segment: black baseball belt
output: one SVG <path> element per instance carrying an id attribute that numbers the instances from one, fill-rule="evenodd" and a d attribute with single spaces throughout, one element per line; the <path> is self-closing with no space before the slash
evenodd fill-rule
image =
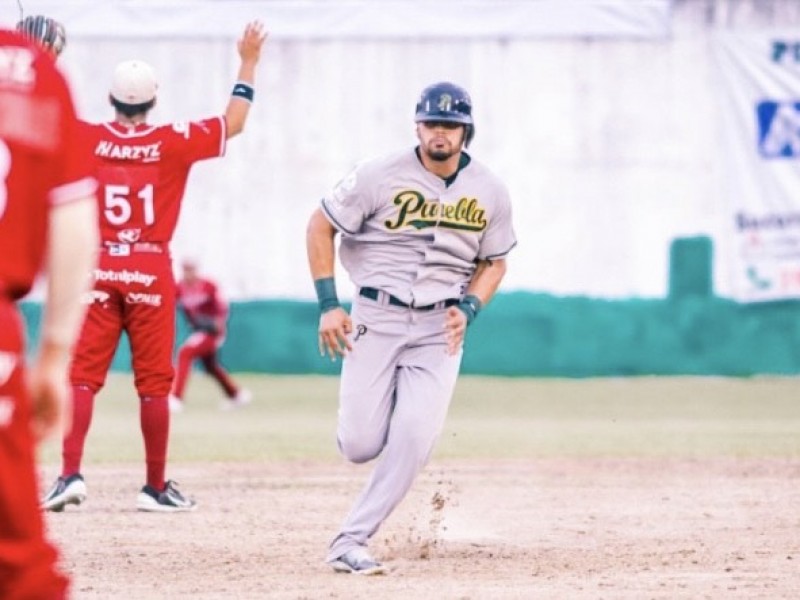
<path id="1" fill-rule="evenodd" d="M 392 295 L 375 288 L 369 287 L 362 287 L 359 291 L 359 295 L 366 298 L 377 301 L 383 293 L 388 298 L 388 304 L 399 307 L 408 308 L 420 311 L 426 311 L 438 308 L 444 308 L 457 305 L 459 300 L 453 298 L 438 302 L 422 306 L 417 306 L 407 303 Z"/>

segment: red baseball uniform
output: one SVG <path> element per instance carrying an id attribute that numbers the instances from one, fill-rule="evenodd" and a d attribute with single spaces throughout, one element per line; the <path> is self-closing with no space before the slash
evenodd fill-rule
<path id="1" fill-rule="evenodd" d="M 49 209 L 55 204 L 85 198 L 94 192 L 89 156 L 80 150 L 80 131 L 67 85 L 49 57 L 14 33 L 0 30 L 0 597 L 7 600 L 64 598 L 68 580 L 55 570 L 56 552 L 44 539 L 41 515 L 38 506 L 34 446 L 30 425 L 31 408 L 25 385 L 24 360 L 24 334 L 15 302 L 29 290 L 40 267 L 46 245 Z"/>
<path id="2" fill-rule="evenodd" d="M 229 310 L 227 302 L 221 297 L 217 285 L 209 279 L 197 277 L 193 281 L 181 280 L 177 286 L 177 301 L 191 327 L 196 330 L 213 334 L 220 342 L 224 341 L 225 328 Z"/>
<path id="3" fill-rule="evenodd" d="M 205 369 L 220 385 L 228 398 L 234 398 L 239 390 L 227 372 L 218 361 L 217 352 L 224 342 L 226 331 L 226 323 L 229 312 L 228 304 L 221 296 L 215 283 L 205 278 L 196 277 L 191 281 L 184 279 L 178 283 L 177 292 L 178 303 L 194 332 L 188 337 L 179 350 L 176 374 L 172 392 L 175 397 L 182 398 L 192 363 L 196 359 L 201 360 Z"/>
<path id="4" fill-rule="evenodd" d="M 169 423 L 167 400 L 173 381 L 172 353 L 175 339 L 175 285 L 169 247 L 177 222 L 188 175 L 194 162 L 224 155 L 227 134 L 225 117 L 220 116 L 201 121 L 157 126 L 141 124 L 129 128 L 116 122 L 87 125 L 99 183 L 98 200 L 102 244 L 98 267 L 94 270 L 94 287 L 70 372 L 73 389 L 73 427 L 64 440 L 62 474 L 68 476 L 80 472 L 85 441 L 91 421 L 94 395 L 103 385 L 122 333 L 126 332 L 130 342 L 135 387 L 141 400 L 140 415 L 147 466 L 147 484 L 155 490 L 164 490 Z"/>
<path id="5" fill-rule="evenodd" d="M 226 134 L 224 117 L 217 117 L 201 121 L 157 126 L 142 124 L 130 130 L 117 122 L 89 125 L 93 156 L 97 159 L 98 194 L 102 247 L 99 265 L 94 274 L 95 285 L 86 321 L 83 328 L 71 372 L 72 384 L 84 386 L 95 392 L 102 387 L 123 330 L 127 332 L 130 341 L 135 383 L 140 397 L 165 396 L 169 393 L 173 376 L 172 361 L 175 327 L 175 287 L 169 247 L 177 222 L 188 175 L 194 162 L 224 155 Z"/>

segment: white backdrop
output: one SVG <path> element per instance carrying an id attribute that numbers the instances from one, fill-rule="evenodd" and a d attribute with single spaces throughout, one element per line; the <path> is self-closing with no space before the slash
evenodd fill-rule
<path id="1" fill-rule="evenodd" d="M 473 96 L 477 133 L 472 152 L 499 173 L 511 187 L 518 241 L 503 288 L 605 297 L 662 296 L 666 292 L 669 243 L 677 236 L 709 234 L 719 242 L 715 286 L 722 295 L 730 292 L 719 233 L 722 209 L 718 183 L 716 103 L 709 51 L 709 34 L 690 5 L 672 12 L 667 0 L 540 0 L 448 2 L 226 1 L 190 2 L 26 1 L 27 13 L 48 12 L 66 22 L 69 42 L 61 63 L 72 79 L 79 110 L 88 120 L 105 120 L 113 116 L 105 98 L 113 65 L 128 58 L 141 58 L 155 65 L 162 83 L 153 122 L 202 117 L 224 111 L 236 68 L 235 38 L 247 20 L 260 17 L 272 32 L 258 73 L 256 101 L 245 133 L 231 141 L 227 158 L 197 166 L 189 186 L 173 250 L 199 257 L 206 271 L 219 278 L 230 298 L 312 297 L 304 250 L 305 223 L 323 193 L 361 158 L 415 143 L 412 109 L 424 85 L 447 78 L 466 87 Z M 544 14 L 555 15 L 548 36 L 541 32 Z M 340 272 L 342 296 L 351 289 Z M 383 4 L 383 12 L 365 9 Z"/>

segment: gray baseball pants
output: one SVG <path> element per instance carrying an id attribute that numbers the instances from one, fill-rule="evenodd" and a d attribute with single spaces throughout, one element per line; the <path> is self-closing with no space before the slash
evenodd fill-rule
<path id="1" fill-rule="evenodd" d="M 363 463 L 380 456 L 369 479 L 330 546 L 326 560 L 332 561 L 353 548 L 364 546 L 409 491 L 416 477 L 426 464 L 442 431 L 461 363 L 462 351 L 452 356 L 447 354 L 444 329 L 445 307 L 422 311 L 390 305 L 384 293 L 376 300 L 356 296 L 352 306 L 353 332 L 350 337 L 354 350 L 344 359 L 341 373 L 337 436 L 340 451 L 350 462 Z"/>

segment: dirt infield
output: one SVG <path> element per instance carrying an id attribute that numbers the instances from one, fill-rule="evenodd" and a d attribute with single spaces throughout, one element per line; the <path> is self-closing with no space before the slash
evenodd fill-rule
<path id="1" fill-rule="evenodd" d="M 52 536 L 62 548 L 65 569 L 72 574 L 74 600 L 121 598 L 154 599 L 191 598 L 197 599 L 414 598 L 427 599 L 642 598 L 796 598 L 800 596 L 800 460 L 539 459 L 521 462 L 435 462 L 422 475 L 413 491 L 374 539 L 372 550 L 391 570 L 388 576 L 368 577 L 334 574 L 322 563 L 325 547 L 367 473 L 367 467 L 322 463 L 177 465 L 172 471 L 184 491 L 195 496 L 201 507 L 192 514 L 165 515 L 137 513 L 133 507 L 142 469 L 131 466 L 89 468 L 86 473 L 90 496 L 84 505 L 46 516 Z M 43 485 L 54 473 L 42 473 Z"/>

